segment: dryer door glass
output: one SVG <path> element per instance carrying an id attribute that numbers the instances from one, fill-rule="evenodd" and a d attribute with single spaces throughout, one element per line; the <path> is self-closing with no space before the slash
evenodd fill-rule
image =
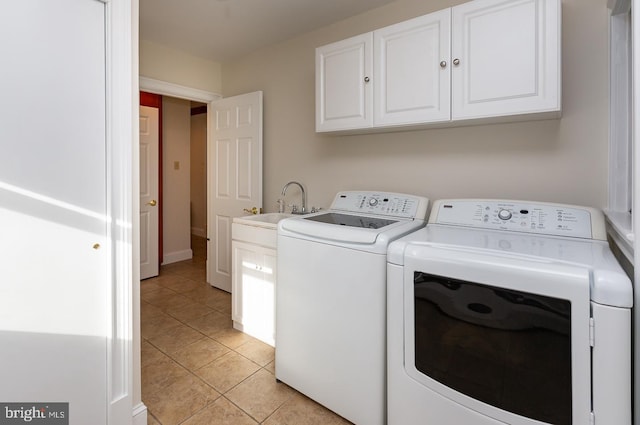
<path id="1" fill-rule="evenodd" d="M 571 303 L 565 300 L 433 275 L 416 271 L 414 275 L 415 364 L 418 371 L 448 387 L 475 399 L 510 412 L 547 423 L 570 425 L 572 420 L 571 341 Z"/>

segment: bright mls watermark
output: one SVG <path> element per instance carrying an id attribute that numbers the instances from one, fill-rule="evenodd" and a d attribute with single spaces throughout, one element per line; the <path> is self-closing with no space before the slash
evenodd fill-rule
<path id="1" fill-rule="evenodd" d="M 39 425 L 69 425 L 69 403 L 54 402 L 48 403 L 31 402 L 15 403 L 4 403 L 0 402 L 0 425 L 30 424 Z"/>

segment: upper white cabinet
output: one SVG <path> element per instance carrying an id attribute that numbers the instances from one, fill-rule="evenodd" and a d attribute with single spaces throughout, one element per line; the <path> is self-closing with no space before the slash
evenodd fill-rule
<path id="1" fill-rule="evenodd" d="M 450 84 L 450 75 L 448 61 L 450 49 L 450 8 L 442 11 L 423 16 L 378 30 L 373 32 L 374 44 L 374 75 L 370 77 L 374 87 L 374 126 L 419 124 L 425 122 L 444 121 L 450 120 L 450 96 L 448 88 Z"/>
<path id="2" fill-rule="evenodd" d="M 371 79 L 373 63 L 372 57 L 373 39 L 372 33 L 367 33 L 318 48 L 316 52 L 316 131 L 331 131 L 372 127 L 373 122 L 372 109 L 372 90 Z"/>
<path id="3" fill-rule="evenodd" d="M 560 87 L 561 76 L 560 55 L 560 0 L 476 0 L 452 8 L 452 119 L 456 120 L 560 111 L 561 92 Z"/>
<path id="4" fill-rule="evenodd" d="M 453 124 L 471 120 L 502 120 L 558 117 L 560 112 L 561 76 L 560 48 L 561 0 L 476 0 L 458 6 L 419 17 L 358 36 L 320 47 L 316 51 L 316 132 L 370 130 L 448 122 Z"/>

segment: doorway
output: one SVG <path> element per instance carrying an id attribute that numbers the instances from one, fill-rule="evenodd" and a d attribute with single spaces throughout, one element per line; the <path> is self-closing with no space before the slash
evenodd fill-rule
<path id="1" fill-rule="evenodd" d="M 206 105 L 213 101 L 222 98 L 218 94 L 175 84 L 146 77 L 139 77 L 139 87 L 141 91 L 175 99 L 179 103 L 186 103 L 186 107 L 178 108 L 186 111 L 186 120 L 190 121 L 191 102 L 199 102 L 199 105 Z M 167 263 L 189 258 L 193 255 L 190 242 L 191 227 L 190 218 L 190 199 L 185 205 L 181 205 L 181 214 L 184 218 L 180 224 L 188 230 L 181 232 L 180 245 L 164 249 L 168 239 L 163 230 L 168 228 L 164 224 L 170 221 L 162 214 L 159 227 L 159 247 L 158 263 Z M 161 153 L 161 163 L 165 165 L 168 160 L 171 167 L 175 167 L 175 161 L 179 162 L 177 167 L 182 167 L 182 172 L 191 168 L 184 168 L 186 164 L 182 155 L 179 159 L 170 160 L 166 153 Z M 175 202 L 171 199 L 167 200 L 163 198 L 160 206 L 160 213 L 163 213 L 164 205 Z M 171 193 L 172 189 L 167 189 L 163 187 L 158 195 L 162 198 L 162 192 Z M 160 173 L 159 181 L 161 186 L 167 179 Z M 190 148 L 186 156 L 186 162 L 190 164 Z M 173 253 L 169 258 L 164 258 L 164 252 Z M 168 170 L 169 166 L 163 165 L 159 171 Z M 188 184 L 185 189 L 187 194 L 191 194 Z M 205 123 L 208 122 L 208 118 L 204 118 Z M 209 114 L 204 114 L 205 117 Z M 162 142 L 160 148 L 162 149 Z"/>
<path id="2" fill-rule="evenodd" d="M 190 112 L 191 116 L 190 137 L 191 146 L 190 147 L 190 189 L 191 209 L 190 213 L 191 231 L 191 235 L 200 238 L 206 239 L 207 235 L 207 131 L 207 104 L 192 101 Z"/>
<path id="3" fill-rule="evenodd" d="M 206 237 L 206 218 L 207 214 L 206 195 L 206 179 L 207 107 L 205 103 L 173 97 L 141 92 L 141 143 L 140 158 L 141 182 L 141 279 L 158 276 L 160 266 L 193 258 L 192 235 L 204 241 Z M 155 121 L 147 119 L 155 113 Z M 150 224 L 142 227 L 143 222 Z"/>

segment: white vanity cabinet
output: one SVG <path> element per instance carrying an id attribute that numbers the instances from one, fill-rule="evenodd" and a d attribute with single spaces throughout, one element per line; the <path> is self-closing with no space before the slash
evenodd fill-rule
<path id="1" fill-rule="evenodd" d="M 233 268 L 232 289 L 232 318 L 234 328 L 242 331 L 270 345 L 275 346 L 275 316 L 276 250 L 251 243 L 242 242 L 233 240 L 232 245 Z"/>
<path id="2" fill-rule="evenodd" d="M 395 127 L 418 127 L 436 123 L 452 125 L 478 119 L 499 121 L 508 120 L 559 117 L 561 92 L 560 29 L 561 21 L 560 0 L 475 0 L 461 5 L 422 16 L 316 49 L 316 132 L 355 130 L 375 131 Z"/>
<path id="3" fill-rule="evenodd" d="M 277 213 L 270 213 L 241 217 L 234 217 L 232 224 L 232 275 L 231 279 L 232 299 L 232 319 L 234 328 L 250 335 L 270 345 L 275 346 L 275 302 L 277 249 L 276 251 L 277 231 L 277 224 L 280 220 L 291 216 L 291 214 Z"/>

